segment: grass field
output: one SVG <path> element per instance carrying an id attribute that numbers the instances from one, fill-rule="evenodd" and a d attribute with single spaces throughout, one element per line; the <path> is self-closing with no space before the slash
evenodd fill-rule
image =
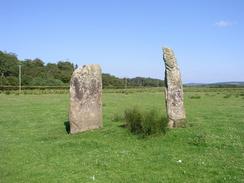
<path id="1" fill-rule="evenodd" d="M 123 123 L 112 120 L 113 116 L 123 114 L 124 110 L 135 105 L 148 109 L 154 107 L 163 109 L 161 113 L 165 113 L 163 92 L 136 92 L 126 95 L 122 93 L 104 93 L 103 100 L 104 128 L 75 135 L 68 135 L 65 129 L 68 111 L 68 94 L 24 95 L 0 95 L 0 128 L 1 132 L 0 145 L 0 183 L 27 182 L 102 182 L 106 183 L 139 182 L 151 183 L 166 182 L 185 182 L 189 183 L 204 182 L 211 182 L 216 183 L 221 182 L 244 182 L 244 90 L 233 91 L 222 91 L 215 92 L 189 92 L 185 92 L 185 103 L 188 121 L 187 128 L 169 130 L 166 135 L 156 135 L 145 138 L 130 134 L 127 129 L 120 127 Z"/>

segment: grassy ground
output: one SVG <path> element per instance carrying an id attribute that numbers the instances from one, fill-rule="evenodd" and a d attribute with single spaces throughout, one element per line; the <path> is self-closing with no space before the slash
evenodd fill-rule
<path id="1" fill-rule="evenodd" d="M 188 120 L 187 128 L 170 130 L 166 135 L 159 135 L 143 138 L 131 134 L 124 128 L 120 127 L 123 122 L 114 122 L 112 119 L 115 114 L 122 114 L 124 109 L 136 105 L 146 108 L 156 107 L 161 109 L 165 113 L 163 93 L 156 92 L 130 93 L 126 95 L 122 93 L 105 93 L 103 96 L 104 128 L 76 135 L 67 134 L 64 125 L 67 121 L 68 107 L 68 95 L 10 95 L 0 94 L 0 128 L 1 132 L 0 145 L 0 182 L 110 182 L 116 183 L 129 182 L 156 182 L 195 182 L 244 182 L 244 150 L 243 146 L 244 132 L 244 91 L 232 93 L 220 92 L 201 92 L 185 92 L 185 102 Z"/>

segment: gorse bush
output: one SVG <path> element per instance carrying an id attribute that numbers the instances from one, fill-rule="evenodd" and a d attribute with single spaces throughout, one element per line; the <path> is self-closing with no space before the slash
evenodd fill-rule
<path id="1" fill-rule="evenodd" d="M 165 135 L 167 128 L 167 119 L 161 115 L 159 113 L 156 109 L 153 109 L 149 111 L 143 111 L 136 107 L 135 107 L 131 109 L 127 109 L 124 114 L 125 122 L 126 122 L 125 126 L 133 133 L 136 134 L 140 134 L 143 136 L 148 136 L 153 134 L 164 133 Z"/>

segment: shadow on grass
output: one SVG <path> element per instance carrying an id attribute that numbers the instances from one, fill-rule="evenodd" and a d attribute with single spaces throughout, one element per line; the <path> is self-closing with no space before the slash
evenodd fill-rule
<path id="1" fill-rule="evenodd" d="M 70 135 L 70 125 L 69 121 L 65 121 L 64 123 L 65 129 L 68 135 L 69 133 Z"/>

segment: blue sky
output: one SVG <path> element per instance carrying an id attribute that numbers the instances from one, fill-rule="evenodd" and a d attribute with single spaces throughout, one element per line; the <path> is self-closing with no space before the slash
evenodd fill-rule
<path id="1" fill-rule="evenodd" d="M 66 59 L 81 66 L 85 64 L 94 63 L 100 64 L 104 72 L 113 74 L 120 77 L 130 77 L 139 76 L 159 78 L 164 78 L 164 67 L 162 57 L 162 47 L 173 47 L 181 70 L 184 83 L 193 82 L 243 81 L 244 81 L 244 0 L 140 0 L 17 0 L 0 0 L 1 7 L 0 16 L 0 50 L 17 53 L 19 59 L 33 58 L 39 58 L 46 62 L 55 62 Z"/>

